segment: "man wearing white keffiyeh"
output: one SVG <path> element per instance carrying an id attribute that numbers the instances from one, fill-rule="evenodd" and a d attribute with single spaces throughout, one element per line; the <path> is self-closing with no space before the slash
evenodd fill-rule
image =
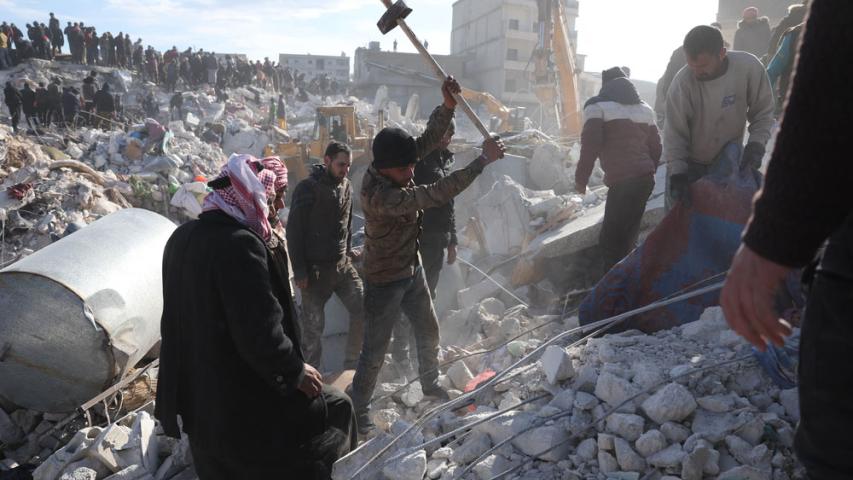
<path id="1" fill-rule="evenodd" d="M 304 360 L 301 345 L 301 333 L 290 289 L 287 255 L 275 214 L 282 207 L 288 172 L 278 157 L 258 159 L 249 155 L 232 155 L 220 174 L 208 184 L 213 190 L 204 201 L 204 210 L 198 219 L 178 227 L 167 243 L 163 260 L 163 291 L 164 309 L 161 321 L 161 363 L 155 414 L 169 436 L 180 438 L 181 430 L 189 437 L 196 472 L 201 480 L 244 478 L 284 478 L 329 479 L 333 463 L 357 445 L 351 400 L 342 392 L 323 384 L 321 374 Z"/>

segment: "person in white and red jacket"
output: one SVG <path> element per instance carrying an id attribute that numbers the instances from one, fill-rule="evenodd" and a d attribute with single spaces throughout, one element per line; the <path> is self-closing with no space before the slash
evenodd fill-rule
<path id="1" fill-rule="evenodd" d="M 599 95 L 590 99 L 585 106 L 580 159 L 576 170 L 575 181 L 577 193 L 584 194 L 596 160 L 599 159 L 605 174 L 604 182 L 609 188 L 604 218 L 599 240 L 604 273 L 634 249 L 638 236 L 643 212 L 654 187 L 654 175 L 660 161 L 662 150 L 654 109 L 640 99 L 635 87 L 618 66 L 602 73 L 603 84 Z"/>

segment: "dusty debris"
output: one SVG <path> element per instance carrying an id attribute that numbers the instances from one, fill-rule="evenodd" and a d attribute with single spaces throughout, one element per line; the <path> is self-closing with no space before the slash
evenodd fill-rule
<path id="1" fill-rule="evenodd" d="M 608 475 L 623 478 L 639 478 L 654 471 L 682 478 L 703 478 L 716 475 L 748 475 L 752 478 L 802 478 L 802 470 L 792 459 L 793 431 L 798 414 L 793 393 L 778 389 L 753 359 L 745 341 L 730 341 L 720 310 L 714 307 L 703 314 L 702 325 L 690 324 L 649 335 L 634 331 L 590 339 L 585 344 L 568 348 L 552 345 L 542 353 L 539 368 L 523 368 L 478 398 L 465 417 L 443 413 L 416 428 L 423 439 L 444 438 L 438 446 L 418 441 L 401 441 L 393 451 L 418 458 L 425 453 L 426 478 L 451 479 L 468 469 L 464 478 L 485 479 L 515 467 L 517 478 L 603 478 Z M 454 388 L 472 376 L 488 370 L 502 371 L 516 359 L 508 344 L 447 366 L 439 381 Z M 373 414 L 413 423 L 435 404 L 407 406 L 404 400 L 389 396 L 372 405 Z M 564 331 L 571 321 L 536 330 L 518 340 L 524 353 L 531 351 L 558 331 Z M 516 333 L 548 321 L 511 308 L 497 316 L 501 324 L 508 318 L 520 318 Z M 376 422 L 387 430 L 373 440 L 387 444 L 396 433 L 387 422 Z M 405 379 L 386 379 L 376 391 L 394 391 Z M 379 451 L 375 447 L 368 456 L 361 449 L 352 454 L 360 466 Z M 350 478 L 356 469 L 342 467 L 353 460 L 347 456 L 336 479 Z M 466 436 L 464 426 L 483 419 Z M 543 398 L 512 409 L 527 400 L 544 394 Z"/>

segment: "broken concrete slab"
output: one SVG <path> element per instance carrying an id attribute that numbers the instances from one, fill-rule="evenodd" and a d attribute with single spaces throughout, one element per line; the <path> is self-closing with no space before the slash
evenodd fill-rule
<path id="1" fill-rule="evenodd" d="M 457 293 L 458 304 L 462 306 L 478 304 L 481 300 L 494 295 L 501 291 L 500 286 L 505 286 L 510 284 L 507 279 L 498 273 L 491 275 L 491 280 L 487 277 L 477 284 L 462 290 Z"/>
<path id="2" fill-rule="evenodd" d="M 383 468 L 382 472 L 385 477 L 390 480 L 422 480 L 427 468 L 427 458 L 425 450 L 419 450 L 390 463 Z"/>
<path id="3" fill-rule="evenodd" d="M 642 409 L 655 423 L 662 424 L 671 421 L 680 421 L 685 419 L 696 410 L 697 404 L 693 396 L 687 388 L 680 384 L 676 383 L 669 383 L 652 395 L 642 403 Z"/>
<path id="4" fill-rule="evenodd" d="M 571 447 L 568 442 L 569 438 L 569 434 L 566 430 L 555 425 L 536 428 L 515 438 L 512 442 L 513 445 L 526 455 L 535 457 L 550 462 L 558 462 L 566 458 L 571 450 Z"/>
<path id="5" fill-rule="evenodd" d="M 574 254 L 597 245 L 604 213 L 605 203 L 588 209 L 581 216 L 554 229 L 546 232 L 538 236 L 530 242 L 525 251 L 527 256 L 531 256 L 538 261 L 546 261 L 551 258 Z M 652 195 L 647 203 L 641 226 L 641 230 L 647 229 L 659 223 L 665 214 L 664 209 L 663 187 L 666 177 L 661 167 L 656 175 L 656 184 Z"/>
<path id="6" fill-rule="evenodd" d="M 575 373 L 571 358 L 563 347 L 552 345 L 547 347 L 540 360 L 544 374 L 549 383 L 553 385 L 573 377 Z"/>

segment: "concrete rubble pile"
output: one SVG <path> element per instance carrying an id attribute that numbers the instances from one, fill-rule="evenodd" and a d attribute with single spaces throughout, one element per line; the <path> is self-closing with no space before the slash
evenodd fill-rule
<path id="1" fill-rule="evenodd" d="M 250 87 L 260 94 L 260 103 L 254 102 L 255 92 L 245 88 L 229 90 L 230 98 L 224 104 L 215 102 L 212 89 L 183 92 L 185 119 L 166 123 L 169 133 L 164 152 L 145 144 L 142 114 L 134 115 L 147 92 L 153 92 L 160 106 L 161 118 L 169 118 L 168 106 L 171 95 L 137 78 L 130 71 L 96 66 L 99 81 L 110 83 L 114 90 L 122 93 L 122 102 L 129 117 L 139 119 L 140 123 L 105 131 L 84 126 L 66 131 L 48 130 L 38 135 L 14 136 L 8 126 L 0 125 L 0 189 L 0 219 L 4 224 L 0 266 L 6 265 L 99 218 L 120 209 L 135 206 L 155 211 L 179 222 L 195 217 L 201 212 L 201 202 L 207 191 L 204 182 L 217 174 L 222 164 L 231 152 L 249 153 L 260 156 L 267 145 L 287 138 L 269 128 L 257 125 L 266 121 L 267 105 L 273 94 Z M 0 72 L 0 83 L 10 80 L 48 83 L 58 77 L 64 85 L 79 85 L 91 69 L 83 66 L 32 59 L 14 68 Z M 220 122 L 226 126 L 222 147 L 200 140 L 204 124 Z M 288 116 L 296 121 L 299 111 L 312 122 L 319 99 L 313 98 L 288 112 Z"/>
<path id="2" fill-rule="evenodd" d="M 92 426 L 79 429 L 70 439 L 58 445 L 56 438 L 48 437 L 40 443 L 46 446 L 43 461 L 32 473 L 33 480 L 94 480 L 98 479 L 121 480 L 155 480 L 165 479 L 188 480 L 197 478 L 192 463 L 188 440 L 185 436 L 180 441 L 164 435 L 158 422 L 153 418 L 150 405 L 144 409 L 131 413 L 104 427 Z M 9 435 L 21 435 L 25 428 L 35 428 L 29 435 L 37 435 L 47 430 L 56 416 L 18 410 L 9 416 L 0 409 L 0 432 L 4 432 L 4 442 L 10 439 Z M 16 452 L 2 461 L 5 467 L 15 466 L 15 457 L 21 454 Z"/>
<path id="3" fill-rule="evenodd" d="M 590 190 L 585 196 L 574 192 L 573 180 L 579 153 L 578 145 L 563 146 L 537 130 L 529 130 L 506 139 L 509 155 L 484 171 L 473 184 L 455 199 L 455 217 L 460 246 L 460 257 L 464 262 L 476 265 L 482 272 L 464 265 L 444 269 L 435 305 L 440 318 L 461 306 L 475 305 L 482 299 L 496 295 L 508 305 L 541 303 L 548 307 L 545 296 L 555 301 L 559 290 L 554 285 L 565 285 L 564 279 L 551 276 L 548 269 L 536 264 L 539 259 L 540 250 L 530 246 L 542 243 L 543 239 L 556 236 L 570 248 L 565 252 L 553 247 L 547 251 L 553 257 L 584 251 L 596 245 L 607 189 L 602 184 L 602 175 L 599 168 L 590 182 Z M 480 149 L 454 145 L 456 168 L 466 165 L 480 154 Z M 510 296 L 500 286 L 510 291 Z"/>
<path id="4" fill-rule="evenodd" d="M 749 346 L 727 326 L 719 308 L 710 308 L 695 322 L 650 336 L 633 330 L 592 339 L 568 349 L 558 344 L 548 346 L 536 362 L 524 366 L 476 397 L 475 407 L 440 414 L 417 426 L 356 478 L 412 479 L 489 479 L 509 469 L 519 467 L 508 478 L 529 480 L 556 479 L 759 479 L 776 480 L 804 478 L 792 450 L 794 429 L 799 418 L 796 389 L 779 390 L 752 359 Z M 473 387 L 471 380 L 487 371 L 500 372 L 559 332 L 572 328 L 577 320 L 530 316 L 524 308 L 511 308 L 502 313 L 499 301 L 489 298 L 478 305 L 482 326 L 493 343 L 505 341 L 534 326 L 553 323 L 484 355 L 469 357 L 448 367 L 438 379 L 454 398 Z M 373 404 L 371 414 L 380 431 L 373 439 L 335 465 L 334 480 L 348 479 L 394 438 L 404 433 L 436 403 L 423 402 L 417 383 Z M 387 380 L 377 386 L 377 397 L 400 390 L 405 379 Z M 426 443 L 450 432 L 456 433 L 431 444 Z M 462 351 L 445 349 L 446 359 Z M 467 431 L 463 426 L 482 421 Z M 396 455 L 403 457 L 382 464 Z"/>
<path id="5" fill-rule="evenodd" d="M 503 160 L 484 172 L 473 185 L 459 196 L 455 204 L 458 230 L 467 229 L 473 217 L 483 229 L 485 244 L 472 246 L 489 255 L 514 255 L 523 251 L 529 242 L 544 232 L 584 215 L 585 211 L 602 204 L 606 193 L 606 187 L 601 187 L 601 175 L 596 176 L 590 181 L 591 191 L 583 196 L 574 192 L 573 180 L 579 153 L 577 145 L 568 148 L 555 143 L 537 131 L 532 130 L 507 139 L 509 155 Z M 456 165 L 465 165 L 479 154 L 479 149 L 470 149 L 456 154 Z"/>

